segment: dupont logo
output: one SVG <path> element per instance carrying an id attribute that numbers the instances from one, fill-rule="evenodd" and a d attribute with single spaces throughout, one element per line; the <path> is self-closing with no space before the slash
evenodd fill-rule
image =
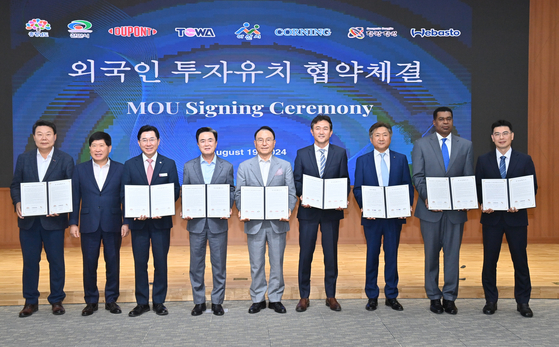
<path id="1" fill-rule="evenodd" d="M 174 29 L 177 33 L 179 38 L 180 37 L 215 37 L 215 34 L 212 28 L 180 28 L 178 27 Z"/>
<path id="2" fill-rule="evenodd" d="M 153 28 L 140 26 L 121 26 L 108 29 L 108 33 L 116 36 L 129 37 L 144 37 L 151 36 L 157 34 L 157 30 Z"/>
<path id="3" fill-rule="evenodd" d="M 69 28 L 68 32 L 70 33 L 70 37 L 73 38 L 79 38 L 77 39 L 86 38 L 90 38 L 90 33 L 92 33 L 92 30 L 90 30 L 92 26 L 91 22 L 83 20 L 75 20 L 70 23 L 66 26 Z"/>
<path id="4" fill-rule="evenodd" d="M 51 28 L 50 23 L 49 25 L 48 21 L 37 18 L 34 19 L 30 20 L 26 23 L 26 29 L 30 31 L 28 33 L 29 37 L 49 37 L 49 33 L 43 31 L 52 29 Z"/>
<path id="5" fill-rule="evenodd" d="M 413 28 L 409 30 L 412 37 L 413 39 L 414 37 L 419 36 L 423 38 L 426 37 L 457 37 L 461 35 L 461 31 L 457 30 L 451 28 L 446 30 L 437 30 L 433 28 L 432 29 L 428 29 L 422 28 L 418 30 L 414 28 Z"/>

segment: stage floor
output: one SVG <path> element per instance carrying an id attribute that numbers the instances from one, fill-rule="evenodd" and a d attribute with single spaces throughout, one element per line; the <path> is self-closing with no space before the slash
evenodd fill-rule
<path id="1" fill-rule="evenodd" d="M 532 244 L 527 247 L 532 283 L 532 298 L 559 298 L 559 244 Z M 339 244 L 339 275 L 337 285 L 337 299 L 366 298 L 364 291 L 366 244 Z M 422 244 L 401 244 L 399 250 L 399 281 L 400 298 L 425 298 L 424 286 L 424 257 Z M 249 300 L 250 272 L 248 252 L 246 245 L 228 245 L 226 300 Z M 20 249 L 0 249 L 0 305 L 23 305 L 21 282 L 22 260 Z M 459 298 L 484 298 L 481 284 L 482 254 L 482 244 L 462 244 Z M 169 257 L 169 285 L 167 301 L 192 301 L 192 292 L 189 279 L 189 246 L 171 246 Z M 83 303 L 82 268 L 81 248 L 65 248 L 66 274 L 65 291 L 67 295 L 64 303 Z M 283 300 L 299 299 L 297 279 L 299 245 L 287 245 L 284 264 L 285 289 Z M 123 247 L 121 251 L 121 286 L 119 302 L 135 302 L 134 293 L 134 279 L 132 251 L 131 247 Z M 513 298 L 514 272 L 507 245 L 503 244 L 498 270 L 498 284 L 501 298 Z M 313 262 L 311 282 L 311 299 L 325 298 L 323 279 L 323 259 L 321 246 L 317 245 Z M 49 291 L 48 268 L 44 252 L 39 287 L 41 294 L 40 304 L 46 304 Z M 210 301 L 211 285 L 211 268 L 208 249 L 206 264 L 206 297 Z M 98 274 L 100 294 L 100 301 L 104 302 L 104 262 L 101 257 Z M 379 270 L 379 284 L 381 288 L 381 298 L 384 278 L 383 272 L 382 252 Z M 150 263 L 150 279 L 153 274 L 153 268 Z M 441 270 L 441 283 L 444 275 Z"/>

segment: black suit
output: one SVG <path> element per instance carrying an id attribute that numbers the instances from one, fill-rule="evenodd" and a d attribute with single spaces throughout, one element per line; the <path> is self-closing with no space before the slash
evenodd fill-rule
<path id="1" fill-rule="evenodd" d="M 498 292 L 496 284 L 496 269 L 504 233 L 506 235 L 515 271 L 515 300 L 520 304 L 529 302 L 531 291 L 531 284 L 526 251 L 527 243 L 527 227 L 528 223 L 527 210 L 523 209 L 513 213 L 505 211 L 495 211 L 489 214 L 483 212 L 480 221 L 483 229 L 484 261 L 482 275 L 482 280 L 486 301 L 491 302 L 498 302 Z M 482 179 L 501 179 L 496 151 L 494 150 L 479 157 L 476 167 L 476 178 L 479 203 L 482 203 L 482 192 L 481 185 Z M 533 175 L 535 192 L 537 190 L 537 182 L 534 164 L 530 156 L 516 151 L 512 150 L 510 160 L 505 178 L 510 178 Z"/>
<path id="2" fill-rule="evenodd" d="M 64 213 L 56 217 L 45 217 L 47 216 L 18 218 L 18 225 L 20 229 L 20 240 L 23 258 L 23 295 L 26 300 L 26 304 L 37 304 L 40 294 L 38 290 L 39 269 L 43 246 L 49 263 L 51 292 L 47 300 L 52 304 L 63 301 L 65 297 L 64 289 L 65 277 L 64 250 L 64 232 L 68 225 L 68 214 Z M 21 201 L 20 183 L 29 182 L 39 182 L 37 159 L 37 150 L 32 150 L 19 155 L 10 189 L 12 199 L 14 206 Z M 62 180 L 71 178 L 74 167 L 73 157 L 55 148 L 52 158 L 42 182 Z"/>
<path id="3" fill-rule="evenodd" d="M 337 245 L 339 233 L 339 221 L 344 218 L 344 212 L 336 210 L 325 210 L 314 208 L 304 208 L 300 206 L 298 210 L 299 228 L 299 240 L 300 248 L 298 276 L 299 281 L 300 298 L 308 298 L 310 293 L 310 285 L 311 265 L 316 243 L 319 225 L 322 233 L 322 246 L 324 255 L 325 273 L 324 283 L 327 297 L 331 298 L 335 297 L 338 272 L 337 259 Z M 302 193 L 303 174 L 316 177 L 320 177 L 315 153 L 314 144 L 298 150 L 294 168 L 294 178 L 297 196 L 301 197 Z M 347 191 L 349 195 L 350 188 L 346 150 L 340 147 L 330 144 L 327 155 L 324 172 L 322 178 L 348 178 Z"/>
<path id="4" fill-rule="evenodd" d="M 154 304 L 163 304 L 165 300 L 167 291 L 167 257 L 170 245 L 170 230 L 173 225 L 172 216 L 165 216 L 160 219 L 134 220 L 130 218 L 125 218 L 124 223 L 129 225 L 131 232 L 132 244 L 135 267 L 135 293 L 137 304 L 146 306 L 149 302 L 148 264 L 150 244 L 152 248 L 154 267 L 154 274 L 152 298 Z M 156 160 L 151 185 L 173 183 L 175 187 L 175 200 L 179 198 L 180 188 L 176 165 L 173 160 L 158 153 Z M 125 161 L 122 179 L 121 194 L 125 206 L 124 191 L 125 185 L 148 185 L 147 177 L 142 155 L 140 155 Z"/>

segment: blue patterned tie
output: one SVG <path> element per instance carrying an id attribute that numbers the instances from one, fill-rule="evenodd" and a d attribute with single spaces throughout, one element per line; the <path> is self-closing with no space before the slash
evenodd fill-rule
<path id="1" fill-rule="evenodd" d="M 323 175 L 324 174 L 326 158 L 325 157 L 325 149 L 319 149 L 320 153 L 321 153 L 320 162 L 320 167 L 319 172 L 321 179 Z"/>
<path id="2" fill-rule="evenodd" d="M 383 184 L 383 186 L 388 186 L 389 177 L 389 173 L 387 165 L 384 158 L 385 158 L 386 153 L 381 153 L 381 173 Z"/>
<path id="3" fill-rule="evenodd" d="M 449 161 L 449 155 L 448 148 L 446 144 L 447 137 L 442 139 L 443 143 L 441 149 L 445 168 L 445 172 L 447 170 Z"/>
<path id="4" fill-rule="evenodd" d="M 500 174 L 503 179 L 506 178 L 506 164 L 505 162 L 506 156 L 501 156 L 500 159 L 500 165 L 499 170 L 500 168 Z"/>

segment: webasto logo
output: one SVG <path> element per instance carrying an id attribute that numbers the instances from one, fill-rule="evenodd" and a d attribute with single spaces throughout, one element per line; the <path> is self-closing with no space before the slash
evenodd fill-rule
<path id="1" fill-rule="evenodd" d="M 430 29 L 421 28 L 420 30 L 416 30 L 415 28 L 410 29 L 410 33 L 413 38 L 417 36 L 424 37 L 457 37 L 461 35 L 461 31 L 457 30 L 451 28 L 446 30 L 437 30 L 433 28 L 429 30 Z"/>
<path id="2" fill-rule="evenodd" d="M 331 28 L 276 28 L 274 32 L 276 36 L 331 36 Z"/>

